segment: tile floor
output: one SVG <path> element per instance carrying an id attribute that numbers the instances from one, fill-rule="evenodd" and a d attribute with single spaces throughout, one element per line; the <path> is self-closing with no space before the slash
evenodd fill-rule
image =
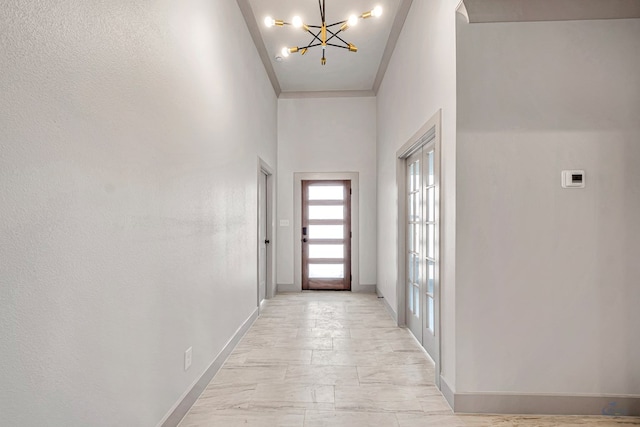
<path id="1" fill-rule="evenodd" d="M 281 294 L 266 303 L 265 309 L 181 423 L 181 427 L 224 426 L 297 427 L 344 426 L 408 427 L 419 426 L 449 427 L 512 426 L 619 426 L 640 425 L 639 418 L 454 415 L 433 382 L 434 366 L 407 330 L 396 327 L 381 301 L 375 295 L 344 292 L 306 292 L 293 294 Z"/>

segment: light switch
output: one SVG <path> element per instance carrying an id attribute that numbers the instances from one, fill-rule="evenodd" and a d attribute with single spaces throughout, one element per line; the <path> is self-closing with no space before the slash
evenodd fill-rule
<path id="1" fill-rule="evenodd" d="M 585 188 L 585 174 L 584 170 L 563 170 L 562 173 L 562 188 Z"/>

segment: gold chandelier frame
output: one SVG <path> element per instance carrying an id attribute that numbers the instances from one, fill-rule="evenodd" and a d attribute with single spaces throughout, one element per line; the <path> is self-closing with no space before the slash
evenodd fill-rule
<path id="1" fill-rule="evenodd" d="M 351 52 L 357 52 L 358 48 L 353 44 L 344 40 L 339 34 L 346 32 L 347 29 L 356 25 L 359 19 L 367 19 L 373 17 L 379 17 L 382 13 L 382 9 L 379 5 L 370 11 L 365 12 L 360 15 L 351 15 L 348 19 L 330 24 L 326 24 L 326 11 L 325 0 L 318 0 L 321 19 L 321 25 L 309 25 L 303 22 L 301 18 L 297 16 L 293 18 L 291 23 L 281 20 L 277 20 L 267 17 L 264 22 L 267 27 L 271 27 L 275 26 L 282 27 L 290 25 L 302 29 L 313 37 L 311 41 L 305 46 L 284 47 L 281 52 L 283 57 L 287 57 L 293 53 L 299 53 L 304 56 L 309 49 L 316 47 L 322 47 L 322 53 L 321 64 L 326 66 L 326 50 L 328 46 L 345 49 Z"/>

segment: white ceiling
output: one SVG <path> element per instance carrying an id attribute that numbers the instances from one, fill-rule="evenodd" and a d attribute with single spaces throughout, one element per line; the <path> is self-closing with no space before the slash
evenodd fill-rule
<path id="1" fill-rule="evenodd" d="M 410 8 L 413 0 L 326 0 L 327 24 L 344 20 L 352 14 L 359 15 L 379 5 L 384 9 L 381 18 L 360 19 L 358 25 L 341 34 L 342 38 L 358 47 L 358 53 L 328 46 L 325 67 L 320 64 L 321 52 L 319 47 L 312 48 L 304 55 L 294 54 L 280 62 L 274 60 L 284 46 L 304 46 L 314 39 L 311 35 L 291 26 L 267 28 L 263 22 L 266 16 L 290 22 L 295 15 L 300 15 L 308 25 L 321 25 L 318 0 L 237 0 L 257 49 L 277 95 L 283 97 L 313 96 L 321 91 L 326 96 L 335 96 L 375 94 L 381 82 Z M 640 0 L 462 0 L 458 9 L 471 23 L 493 22 L 640 18 Z"/>
<path id="2" fill-rule="evenodd" d="M 279 63 L 275 58 L 285 46 L 305 46 L 313 40 L 313 36 L 303 30 L 292 26 L 276 27 L 266 27 L 263 22 L 265 17 L 269 16 L 273 18 L 290 22 L 295 15 L 300 15 L 308 25 L 320 25 L 321 21 L 318 0 L 247 0 L 253 14 L 253 18 L 266 52 L 263 52 L 263 60 L 268 59 L 281 90 L 285 95 L 289 92 L 367 91 L 373 93 L 383 58 L 391 55 L 384 55 L 391 35 L 399 32 L 406 16 L 406 10 L 399 23 L 397 31 L 392 31 L 398 12 L 408 8 L 410 1 L 400 0 L 326 0 L 326 20 L 329 24 L 347 19 L 352 14 L 359 15 L 379 5 L 383 8 L 383 16 L 376 18 L 360 19 L 357 25 L 340 34 L 345 41 L 352 43 L 358 47 L 358 52 L 354 53 L 347 50 L 329 46 L 326 52 L 327 62 L 325 66 L 321 65 L 322 51 L 320 47 L 311 48 L 305 55 L 293 54 Z M 390 50 L 396 45 L 394 39 L 390 46 Z"/>

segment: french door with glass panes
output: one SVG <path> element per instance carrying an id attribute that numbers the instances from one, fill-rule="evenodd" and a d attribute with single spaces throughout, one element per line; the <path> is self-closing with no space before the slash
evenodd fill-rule
<path id="1" fill-rule="evenodd" d="M 438 282 L 438 231 L 438 174 L 435 158 L 435 143 L 431 142 L 419 149 L 406 160 L 406 214 L 407 245 L 405 257 L 407 262 L 406 281 L 406 300 L 407 304 L 406 317 L 408 327 L 434 360 L 438 358 L 437 347 L 439 295 Z"/>
<path id="2" fill-rule="evenodd" d="M 302 290 L 351 290 L 351 181 L 302 180 Z"/>

